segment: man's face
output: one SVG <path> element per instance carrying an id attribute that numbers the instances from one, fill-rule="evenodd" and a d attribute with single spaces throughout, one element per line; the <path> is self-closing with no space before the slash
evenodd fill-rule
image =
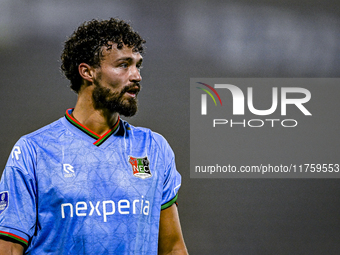
<path id="1" fill-rule="evenodd" d="M 108 50 L 104 49 L 102 58 L 100 62 L 100 67 L 95 69 L 94 83 L 95 85 L 92 96 L 94 100 L 94 105 L 95 109 L 106 109 L 113 113 L 117 112 L 118 113 L 125 116 L 133 116 L 137 111 L 137 95 L 140 90 L 140 86 L 139 83 L 142 79 L 140 72 L 142 61 L 142 56 L 137 52 L 133 52 L 133 49 L 124 45 L 122 49 L 117 49 L 116 44 L 112 44 L 112 49 Z"/>

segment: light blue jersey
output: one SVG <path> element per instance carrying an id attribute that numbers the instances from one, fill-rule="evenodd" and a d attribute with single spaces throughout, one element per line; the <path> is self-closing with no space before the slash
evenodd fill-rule
<path id="1" fill-rule="evenodd" d="M 69 114 L 73 110 L 69 109 L 64 117 L 49 125 L 21 138 L 14 146 L 0 182 L 0 238 L 21 244 L 26 247 L 26 254 L 157 254 L 160 211 L 172 205 L 177 198 L 177 192 L 181 183 L 181 178 L 175 167 L 174 155 L 169 145 L 162 136 L 147 129 L 134 127 L 119 119 L 115 126 L 101 137 L 79 123 Z"/>

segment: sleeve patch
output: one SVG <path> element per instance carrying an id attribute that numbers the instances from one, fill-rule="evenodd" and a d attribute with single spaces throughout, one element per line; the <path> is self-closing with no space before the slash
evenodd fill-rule
<path id="1" fill-rule="evenodd" d="M 8 207 L 9 201 L 9 195 L 8 191 L 5 191 L 0 193 L 0 214 L 4 212 Z"/>

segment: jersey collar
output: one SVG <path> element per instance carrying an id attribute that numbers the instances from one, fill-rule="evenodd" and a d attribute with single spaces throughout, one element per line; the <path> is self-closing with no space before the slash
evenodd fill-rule
<path id="1" fill-rule="evenodd" d="M 68 121 L 73 125 L 88 135 L 96 140 L 93 144 L 97 146 L 99 146 L 113 134 L 119 129 L 120 118 L 118 115 L 118 119 L 114 126 L 101 136 L 91 130 L 83 125 L 74 118 L 73 118 L 71 114 L 74 109 L 75 108 L 70 108 L 66 110 L 65 116 Z"/>

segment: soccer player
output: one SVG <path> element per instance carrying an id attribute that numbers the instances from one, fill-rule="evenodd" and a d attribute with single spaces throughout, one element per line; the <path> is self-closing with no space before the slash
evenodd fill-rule
<path id="1" fill-rule="evenodd" d="M 115 19 L 101 21 L 93 20 L 80 26 L 66 42 L 62 55 L 62 69 L 78 96 L 74 109 L 68 109 L 64 117 L 30 134 L 23 136 L 15 145 L 11 153 L 0 182 L 0 254 L 151 254 L 187 254 L 181 231 L 176 203 L 177 193 L 181 183 L 181 178 L 175 167 L 174 154 L 166 140 L 160 135 L 145 128 L 134 127 L 121 119 L 119 115 L 132 116 L 137 112 L 137 95 L 140 90 L 142 56 L 145 41 L 125 21 Z"/>

